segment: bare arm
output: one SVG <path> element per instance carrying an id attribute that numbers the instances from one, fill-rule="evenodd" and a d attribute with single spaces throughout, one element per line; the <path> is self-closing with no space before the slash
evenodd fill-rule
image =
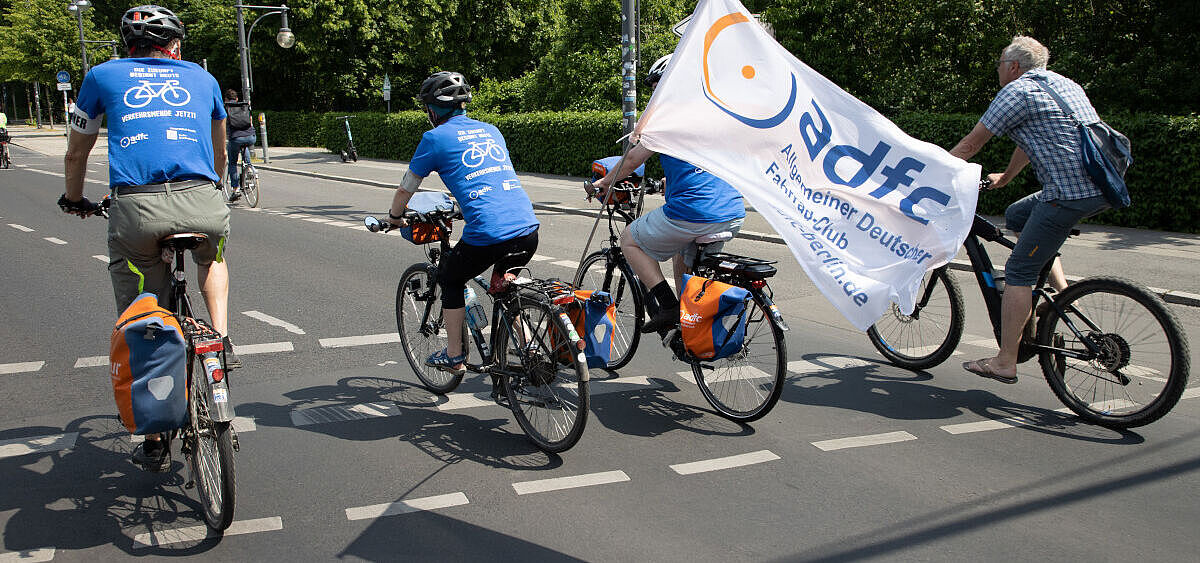
<path id="1" fill-rule="evenodd" d="M 988 175 L 988 179 L 992 182 L 990 189 L 996 189 L 1004 186 L 1017 176 L 1024 168 L 1030 162 L 1026 154 L 1019 147 L 1014 150 L 1007 167 L 1003 173 L 993 173 Z"/>
<path id="2" fill-rule="evenodd" d="M 222 177 L 226 167 L 227 158 L 226 153 L 226 135 L 225 118 L 218 120 L 213 120 L 211 133 L 214 156 L 214 171 L 219 178 Z"/>
<path id="3" fill-rule="evenodd" d="M 605 177 L 593 183 L 596 188 L 602 190 L 612 185 L 617 180 L 625 178 L 655 154 L 655 153 L 639 144 L 631 147 L 622 160 L 619 167 L 609 171 Z"/>
<path id="4" fill-rule="evenodd" d="M 396 226 L 405 226 L 403 219 L 394 219 L 392 218 L 401 216 L 406 208 L 408 202 L 415 192 L 411 192 L 404 189 L 397 188 L 389 212 L 389 222 Z"/>
<path id="5" fill-rule="evenodd" d="M 97 139 L 98 134 L 87 134 L 76 130 L 69 136 L 67 149 L 64 159 L 65 193 L 68 200 L 74 202 L 80 201 L 83 196 L 83 185 L 86 173 L 86 168 L 88 157 Z"/>
<path id="6" fill-rule="evenodd" d="M 982 148 L 994 135 L 981 123 L 977 123 L 974 128 L 949 151 L 951 155 L 964 160 L 968 160 L 977 154 Z"/>

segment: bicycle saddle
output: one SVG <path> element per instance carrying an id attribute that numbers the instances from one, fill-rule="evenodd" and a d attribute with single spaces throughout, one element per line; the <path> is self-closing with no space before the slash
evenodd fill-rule
<path id="1" fill-rule="evenodd" d="M 207 241 L 207 235 L 200 233 L 176 233 L 164 237 L 159 240 L 159 247 L 174 250 L 192 250 Z"/>
<path id="2" fill-rule="evenodd" d="M 709 244 L 719 242 L 723 242 L 731 240 L 734 236 L 732 232 L 728 231 L 721 232 L 703 235 L 693 240 L 697 244 Z"/>

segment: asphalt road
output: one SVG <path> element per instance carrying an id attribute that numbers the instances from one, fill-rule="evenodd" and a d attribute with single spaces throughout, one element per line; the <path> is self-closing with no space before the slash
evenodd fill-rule
<path id="1" fill-rule="evenodd" d="M 780 245 L 734 240 L 728 250 L 781 261 L 772 285 L 788 323 L 789 381 L 778 407 L 749 427 L 717 417 L 663 349 L 648 343 L 620 374 L 596 373 L 589 424 L 580 444 L 560 457 L 541 454 L 526 441 L 508 411 L 493 405 L 439 401 L 420 387 L 399 354 L 392 312 L 396 278 L 422 254 L 398 236 L 372 234 L 359 227 L 363 214 L 385 212 L 391 193 L 379 188 L 264 172 L 262 210 L 235 208 L 228 254 L 234 279 L 230 324 L 246 367 L 232 374 L 240 435 L 236 522 L 224 538 L 203 538 L 195 492 L 183 489 L 179 459 L 174 474 L 145 475 L 129 463 L 130 440 L 116 419 L 104 359 L 115 313 L 105 265 L 104 220 L 66 217 L 53 204 L 62 190 L 61 160 L 16 148 L 19 169 L 0 171 L 0 323 L 0 490 L 1 560 L 95 561 L 149 555 L 202 557 L 205 561 L 384 560 L 835 561 L 1194 560 L 1200 544 L 1195 532 L 1200 488 L 1200 398 L 1196 382 L 1170 415 L 1147 427 L 1121 433 L 1081 423 L 1061 410 L 1034 363 L 1024 364 L 1017 385 L 1004 385 L 962 372 L 959 362 L 989 355 L 987 317 L 967 275 L 968 325 L 959 354 L 928 372 L 912 373 L 883 363 L 865 337 L 837 315 Z M 569 278 L 591 221 L 580 215 L 540 212 L 543 224 L 535 274 Z M 1200 312 L 1172 304 L 1197 350 Z M 96 161 L 87 193 L 103 194 L 103 162 Z M 480 376 L 471 376 L 459 392 L 486 391 Z M 1021 416 L 1025 423 L 986 423 Z"/>

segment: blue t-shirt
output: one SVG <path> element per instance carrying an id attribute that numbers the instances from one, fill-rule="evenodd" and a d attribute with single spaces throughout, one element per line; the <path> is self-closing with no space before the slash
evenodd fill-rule
<path id="1" fill-rule="evenodd" d="M 109 61 L 92 68 L 83 81 L 72 118 L 72 128 L 85 133 L 97 133 L 102 116 L 107 115 L 110 186 L 140 185 L 194 179 L 220 180 L 215 170 L 211 131 L 212 121 L 226 118 L 218 83 L 212 75 L 194 63 L 163 58 L 132 58 Z"/>
<path id="2" fill-rule="evenodd" d="M 424 134 L 409 165 L 409 171 L 424 178 L 435 170 L 462 208 L 465 222 L 461 240 L 471 245 L 488 246 L 530 233 L 540 225 L 534 214 L 531 202 L 516 175 L 503 136 L 494 126 L 459 114 Z"/>
<path id="3" fill-rule="evenodd" d="M 666 177 L 664 214 L 670 219 L 698 223 L 718 223 L 745 217 L 745 209 L 741 194 L 728 183 L 684 161 L 665 154 L 659 154 L 660 162 Z"/>

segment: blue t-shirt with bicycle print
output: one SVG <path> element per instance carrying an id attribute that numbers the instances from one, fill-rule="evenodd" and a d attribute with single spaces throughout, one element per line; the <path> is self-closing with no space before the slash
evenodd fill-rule
<path id="1" fill-rule="evenodd" d="M 717 177 L 698 168 L 690 163 L 665 154 L 659 154 L 660 163 L 664 171 L 666 179 L 663 211 L 668 218 L 676 220 L 697 223 L 719 223 L 745 217 L 745 209 L 742 196 L 734 187 Z"/>
<path id="2" fill-rule="evenodd" d="M 115 187 L 197 179 L 220 180 L 215 170 L 211 132 L 212 122 L 226 117 L 218 83 L 212 75 L 194 63 L 163 58 L 131 58 L 109 61 L 92 68 L 83 81 L 72 118 L 72 128 L 83 133 L 97 133 L 102 117 L 107 115 L 110 186 Z"/>
<path id="3" fill-rule="evenodd" d="M 409 165 L 409 171 L 424 178 L 435 170 L 462 208 L 465 222 L 461 240 L 474 246 L 489 246 L 531 233 L 539 224 L 534 214 L 531 202 L 515 173 L 504 138 L 494 126 L 459 114 L 424 134 Z"/>

